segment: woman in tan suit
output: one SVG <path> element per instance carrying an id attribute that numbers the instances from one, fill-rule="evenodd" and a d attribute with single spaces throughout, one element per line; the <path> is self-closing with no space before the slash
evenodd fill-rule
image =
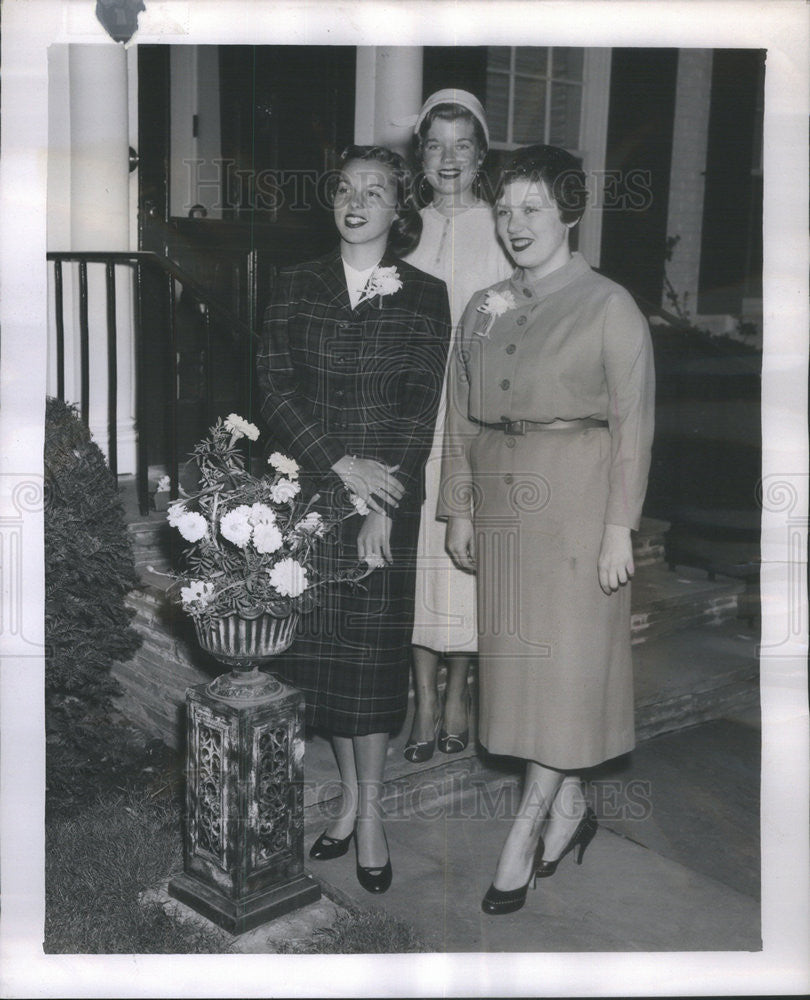
<path id="1" fill-rule="evenodd" d="M 586 804 L 579 772 L 634 747 L 629 581 L 634 571 L 630 531 L 638 527 L 649 469 L 654 413 L 654 377 L 649 330 L 629 293 L 592 270 L 580 254 L 570 252 L 569 234 L 582 216 L 586 201 L 585 177 L 574 158 L 563 149 L 538 144 L 515 153 L 502 174 L 495 210 L 498 233 L 517 266 L 512 277 L 474 295 L 465 311 L 449 371 L 448 404 L 439 515 L 447 518 L 447 548 L 459 566 L 476 571 L 479 627 L 480 741 L 492 753 L 521 757 L 528 761 L 522 800 L 482 906 L 488 914 L 504 914 L 523 907 L 530 881 L 553 874 L 562 855 L 577 848 L 577 861 L 596 832 L 596 818 Z"/>

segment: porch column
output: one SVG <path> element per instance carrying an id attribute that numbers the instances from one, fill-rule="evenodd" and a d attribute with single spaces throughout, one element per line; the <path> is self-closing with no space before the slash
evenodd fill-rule
<path id="1" fill-rule="evenodd" d="M 710 49 L 680 49 L 678 59 L 667 230 L 667 236 L 680 238 L 666 267 L 666 273 L 681 306 L 694 318 L 697 310 L 706 163 L 713 56 Z M 663 308 L 673 311 L 673 305 L 667 298 L 665 290 L 662 304 Z"/>
<path id="2" fill-rule="evenodd" d="M 69 218 L 69 226 L 62 225 L 60 244 L 49 248 L 79 251 L 125 251 L 130 248 L 128 151 L 129 147 L 127 53 L 121 44 L 103 43 L 68 45 L 67 74 L 69 127 L 68 132 L 69 206 L 53 207 Z M 133 273 L 129 267 L 116 266 L 118 473 L 135 473 L 134 380 L 134 342 L 132 324 Z M 89 388 L 89 424 L 95 440 L 106 454 L 108 449 L 107 404 L 108 359 L 105 272 L 104 264 L 88 264 Z M 66 340 L 71 341 L 66 378 L 66 396 L 71 403 L 79 400 L 80 375 L 77 265 L 69 265 L 75 280 L 68 282 L 65 305 Z M 69 234 L 69 245 L 62 243 Z"/>
<path id="3" fill-rule="evenodd" d="M 355 140 L 359 144 L 377 144 L 384 145 L 404 155 L 408 154 L 411 146 L 412 128 L 393 124 L 408 116 L 417 114 L 422 104 L 423 49 L 417 46 L 364 46 L 357 49 L 356 79 Z"/>

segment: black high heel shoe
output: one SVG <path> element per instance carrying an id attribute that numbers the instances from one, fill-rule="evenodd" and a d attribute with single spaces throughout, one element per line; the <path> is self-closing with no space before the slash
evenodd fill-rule
<path id="1" fill-rule="evenodd" d="M 459 734 L 448 734 L 443 725 L 438 737 L 438 749 L 445 754 L 450 755 L 459 753 L 466 749 L 469 739 L 469 731 L 470 697 L 468 692 L 466 700 L 467 727 Z"/>
<path id="2" fill-rule="evenodd" d="M 430 760 L 434 754 L 436 743 L 436 738 L 441 722 L 442 714 L 436 720 L 434 724 L 434 735 L 432 739 L 428 741 L 416 741 L 410 737 L 403 751 L 404 758 L 411 763 L 421 763 Z"/>
<path id="3" fill-rule="evenodd" d="M 567 845 L 558 859 L 551 861 L 540 859 L 537 864 L 535 873 L 538 878 L 550 877 L 554 874 L 560 861 L 575 848 L 579 848 L 575 860 L 577 864 L 581 866 L 584 853 L 587 847 L 593 839 L 598 829 L 598 822 L 592 809 L 587 808 L 586 814 L 578 825 Z"/>
<path id="4" fill-rule="evenodd" d="M 346 838 L 333 838 L 328 836 L 325 830 L 313 844 L 309 852 L 310 858 L 320 861 L 326 861 L 338 858 L 346 854 L 354 834 L 353 830 Z"/>
<path id="5" fill-rule="evenodd" d="M 500 890 L 494 887 L 494 883 L 490 885 L 482 901 L 481 907 L 484 912 L 490 915 L 504 915 L 519 910 L 524 906 L 527 896 L 528 888 L 536 888 L 536 869 L 543 850 L 543 842 L 541 837 L 536 848 L 531 873 L 528 880 L 524 885 L 512 890 Z"/>
<path id="6" fill-rule="evenodd" d="M 378 894 L 385 893 L 392 883 L 392 868 L 389 849 L 389 856 L 384 866 L 380 868 L 370 868 L 361 866 L 358 859 L 356 866 L 356 873 L 359 884 L 368 892 Z M 388 849 L 387 836 L 386 845 Z"/>

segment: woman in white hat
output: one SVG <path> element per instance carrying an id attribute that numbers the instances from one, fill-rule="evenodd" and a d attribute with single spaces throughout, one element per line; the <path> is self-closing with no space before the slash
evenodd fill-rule
<path id="1" fill-rule="evenodd" d="M 423 188 L 430 201 L 421 211 L 423 230 L 418 247 L 406 258 L 413 265 L 447 283 L 454 329 L 474 292 L 511 274 L 512 268 L 496 235 L 492 207 L 477 194 L 475 181 L 488 150 L 489 136 L 484 109 L 474 95 L 464 90 L 442 89 L 428 97 L 414 121 L 415 153 L 423 175 Z M 450 754 L 465 750 L 469 736 L 469 699 L 467 682 L 470 656 L 476 652 L 475 578 L 452 563 L 445 550 L 445 524 L 436 519 L 446 401 L 442 394 L 433 446 L 426 468 L 426 499 L 423 506 L 418 548 L 413 659 L 416 701 L 414 722 L 404 755 L 413 764 L 428 760 L 433 755 L 437 738 L 440 751 Z M 443 656 L 447 665 L 447 682 L 443 713 L 437 693 L 437 670 Z"/>

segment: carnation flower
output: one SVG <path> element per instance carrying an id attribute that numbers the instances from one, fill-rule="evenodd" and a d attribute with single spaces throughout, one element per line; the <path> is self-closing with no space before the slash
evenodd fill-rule
<path id="1" fill-rule="evenodd" d="M 256 501 L 249 509 L 249 513 L 248 518 L 251 524 L 255 526 L 261 524 L 274 524 L 276 520 L 276 516 L 274 510 L 268 505 Z"/>
<path id="2" fill-rule="evenodd" d="M 224 421 L 224 428 L 232 433 L 234 441 L 242 437 L 247 437 L 253 441 L 257 440 L 260 432 L 256 426 L 235 413 L 231 413 Z"/>
<path id="3" fill-rule="evenodd" d="M 359 514 L 364 516 L 369 513 L 370 509 L 366 501 L 357 495 L 355 494 L 351 494 L 349 499 Z"/>
<path id="4" fill-rule="evenodd" d="M 297 597 L 304 592 L 308 585 L 306 568 L 299 562 L 291 558 L 286 558 L 279 561 L 269 572 L 270 583 L 281 596 Z"/>
<path id="5" fill-rule="evenodd" d="M 181 588 L 180 594 L 182 603 L 185 607 L 196 603 L 205 606 L 210 602 L 214 595 L 214 588 L 212 584 L 208 582 L 200 580 L 190 580 L 188 586 Z"/>
<path id="6" fill-rule="evenodd" d="M 402 282 L 395 266 L 377 268 L 372 272 L 358 304 L 377 295 L 382 296 L 394 294 L 402 287 Z"/>
<path id="7" fill-rule="evenodd" d="M 180 534 L 188 541 L 192 543 L 198 541 L 206 535 L 207 531 L 207 523 L 205 518 L 200 514 L 196 512 L 184 512 L 174 521 L 170 523 L 179 530 Z"/>
<path id="8" fill-rule="evenodd" d="M 260 522 L 253 527 L 253 542 L 258 552 L 263 554 L 275 552 L 280 548 L 283 542 L 283 538 L 281 533 L 277 526 L 273 523 L 267 522 Z"/>
<path id="9" fill-rule="evenodd" d="M 273 452 L 268 459 L 268 464 L 272 465 L 278 472 L 291 479 L 297 479 L 300 467 L 296 461 L 286 456 L 279 452 Z"/>
<path id="10" fill-rule="evenodd" d="M 516 302 L 511 291 L 507 290 L 502 293 L 490 288 L 485 294 L 485 298 L 483 303 L 477 307 L 477 312 L 495 316 L 499 316 L 512 309 L 516 308 Z"/>
<path id="11" fill-rule="evenodd" d="M 240 505 L 221 517 L 220 524 L 220 531 L 226 539 L 242 549 L 251 538 L 252 528 L 249 518 L 250 508 L 246 505 Z"/>
<path id="12" fill-rule="evenodd" d="M 273 501 L 277 503 L 289 503 L 300 491 L 300 484 L 292 481 L 288 479 L 282 478 L 270 488 L 270 494 Z"/>
<path id="13" fill-rule="evenodd" d="M 169 506 L 166 511 L 168 523 L 173 527 L 177 527 L 178 522 L 187 512 L 183 503 L 179 502 Z"/>
<path id="14" fill-rule="evenodd" d="M 311 511 L 296 524 L 295 529 L 314 534 L 320 537 L 324 532 L 323 518 L 319 512 L 315 511 Z"/>

